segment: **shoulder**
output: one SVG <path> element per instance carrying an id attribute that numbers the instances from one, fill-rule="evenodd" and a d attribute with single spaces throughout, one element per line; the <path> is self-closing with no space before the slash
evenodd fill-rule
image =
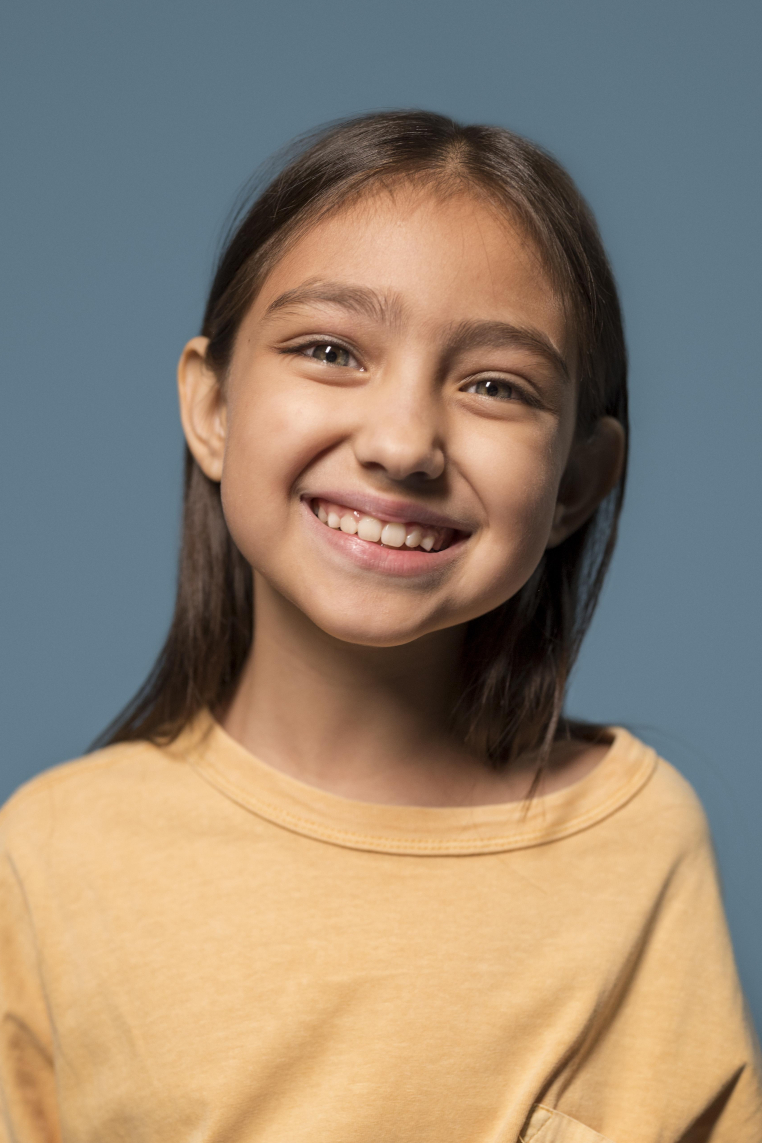
<path id="1" fill-rule="evenodd" d="M 689 837 L 699 840 L 705 837 L 709 830 L 707 818 L 704 808 L 693 786 L 675 767 L 662 757 L 657 756 L 656 763 L 651 781 L 646 788 L 646 793 L 649 809 Z"/>
<path id="2" fill-rule="evenodd" d="M 63 831 L 70 836 L 90 837 L 96 829 L 102 831 L 115 811 L 123 814 L 135 812 L 138 803 L 144 803 L 147 794 L 172 783 L 181 770 L 177 757 L 148 742 L 141 741 L 113 745 L 83 757 L 48 769 L 21 786 L 0 809 L 0 844 L 6 851 L 14 849 L 22 851 L 39 844 L 42 839 L 51 841 Z"/>
<path id="3" fill-rule="evenodd" d="M 18 816 L 31 812 L 42 803 L 56 797 L 87 795 L 124 780 L 162 757 L 161 749 L 146 741 L 114 744 L 81 757 L 54 766 L 38 774 L 17 789 L 0 810 L 0 824 L 4 825 Z"/>
<path id="4" fill-rule="evenodd" d="M 634 759 L 638 757 L 650 765 L 648 776 L 629 803 L 625 806 L 620 825 L 629 819 L 637 831 L 644 847 L 676 857 L 711 848 L 710 830 L 705 810 L 693 786 L 674 766 L 629 732 L 616 728 L 615 745 L 626 755 Z"/>

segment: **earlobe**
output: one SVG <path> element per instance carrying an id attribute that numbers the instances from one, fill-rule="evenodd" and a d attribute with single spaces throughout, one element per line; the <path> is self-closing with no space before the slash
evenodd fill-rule
<path id="1" fill-rule="evenodd" d="M 624 427 L 614 417 L 602 417 L 590 435 L 573 446 L 560 487 L 547 548 L 555 547 L 566 539 L 587 520 L 618 482 L 622 474 L 626 445 Z"/>
<path id="2" fill-rule="evenodd" d="M 208 338 L 196 337 L 187 342 L 178 365 L 178 386 L 181 420 L 188 447 L 202 470 L 211 480 L 217 481 L 221 480 L 226 431 L 226 408 L 222 391 L 217 376 L 207 363 L 206 354 Z"/>

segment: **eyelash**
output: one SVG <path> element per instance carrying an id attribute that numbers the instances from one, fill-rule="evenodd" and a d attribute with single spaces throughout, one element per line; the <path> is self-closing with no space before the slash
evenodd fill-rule
<path id="1" fill-rule="evenodd" d="M 357 357 L 354 351 L 349 346 L 338 339 L 330 339 L 315 339 L 293 346 L 287 347 L 281 350 L 282 353 L 292 355 L 301 355 L 309 359 L 316 360 L 304 351 L 310 349 L 314 349 L 320 347 L 332 347 L 345 352 L 357 362 Z M 341 369 L 342 367 L 330 362 L 317 362 Z M 362 370 L 362 366 L 358 364 L 352 368 Z M 351 368 L 350 366 L 342 366 L 345 368 Z"/>
<path id="2" fill-rule="evenodd" d="M 470 379 L 460 391 L 468 392 L 471 387 L 491 383 L 502 386 L 506 386 L 511 392 L 509 397 L 490 396 L 484 395 L 488 401 L 500 401 L 511 402 L 518 401 L 534 408 L 542 408 L 542 402 L 525 388 L 503 377 L 493 376 L 484 376 Z"/>
<path id="3" fill-rule="evenodd" d="M 508 387 L 511 391 L 511 396 L 506 398 L 494 397 L 485 397 L 490 401 L 499 401 L 503 400 L 507 402 L 519 401 L 533 408 L 538 408 L 542 407 L 542 402 L 522 387 L 501 377 L 487 376 L 469 380 L 460 391 L 467 392 L 468 387 L 491 382 Z M 290 355 L 300 355 L 316 361 L 305 350 L 323 347 L 334 347 L 345 352 L 356 361 L 356 354 L 349 346 L 338 339 L 313 339 L 294 346 L 283 348 L 280 352 Z M 348 365 L 342 366 L 329 362 L 319 362 L 334 368 L 352 368 Z M 358 364 L 354 368 L 364 371 L 362 366 Z"/>

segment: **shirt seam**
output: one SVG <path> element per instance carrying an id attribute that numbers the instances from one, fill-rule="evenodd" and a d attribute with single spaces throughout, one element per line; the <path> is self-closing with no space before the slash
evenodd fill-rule
<path id="1" fill-rule="evenodd" d="M 634 776 L 610 798 L 555 830 L 537 829 L 530 833 L 496 836 L 478 840 L 440 842 L 424 838 L 409 837 L 396 839 L 377 834 L 360 833 L 320 826 L 312 819 L 285 811 L 265 799 L 256 798 L 241 789 L 206 758 L 190 762 L 199 773 L 238 804 L 268 820 L 314 839 L 364 848 L 368 847 L 385 852 L 403 852 L 412 849 L 418 852 L 446 855 L 475 854 L 528 847 L 553 842 L 582 831 L 604 819 L 629 802 L 646 784 L 655 770 L 658 758 L 652 755 L 640 764 Z"/>

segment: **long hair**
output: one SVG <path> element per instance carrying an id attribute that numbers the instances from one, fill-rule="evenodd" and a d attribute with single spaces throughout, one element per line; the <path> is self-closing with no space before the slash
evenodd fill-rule
<path id="1" fill-rule="evenodd" d="M 340 122 L 303 138 L 280 161 L 280 168 L 258 195 L 253 188 L 229 231 L 212 283 L 200 332 L 209 339 L 207 358 L 223 384 L 238 330 L 267 273 L 287 245 L 315 221 L 377 185 L 413 180 L 431 186 L 465 188 L 508 213 L 533 243 L 562 302 L 575 337 L 580 379 L 577 434 L 586 435 L 601 416 L 613 416 L 628 430 L 625 341 L 616 286 L 593 216 L 567 172 L 539 146 L 502 128 L 460 124 L 443 116 L 419 110 L 370 114 Z M 561 717 L 567 680 L 594 610 L 613 549 L 624 490 L 624 470 L 616 487 L 586 523 L 559 545 L 548 550 L 526 585 L 508 601 L 468 624 L 463 651 L 460 696 L 452 718 L 460 736 L 499 768 L 526 751 L 547 752 L 555 737 L 571 731 Z M 251 569 L 233 543 L 223 515 L 219 485 L 206 477 L 186 448 L 183 527 L 175 611 L 166 641 L 144 685 L 99 739 L 100 744 L 140 739 L 169 743 L 202 708 L 218 710 L 232 695 L 253 639 L 254 607 Z M 592 736 L 596 730 L 575 724 L 575 733 Z"/>

